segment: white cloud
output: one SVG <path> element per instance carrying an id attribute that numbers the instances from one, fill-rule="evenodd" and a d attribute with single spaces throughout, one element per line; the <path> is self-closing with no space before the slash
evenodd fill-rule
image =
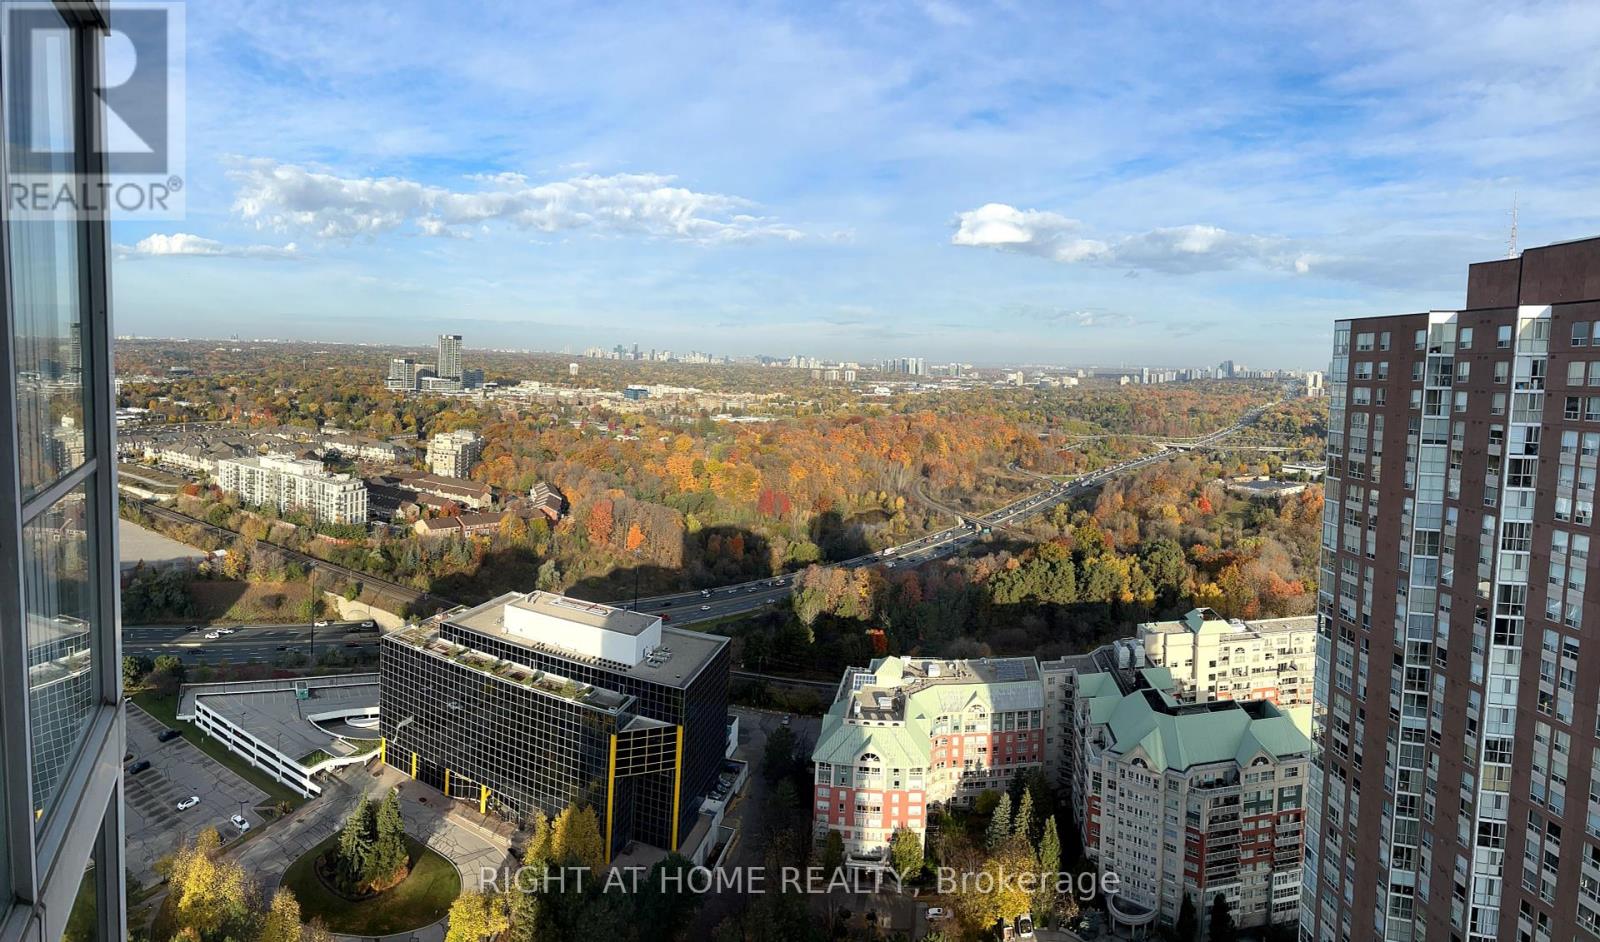
<path id="1" fill-rule="evenodd" d="M 696 191 L 673 185 L 673 176 L 642 173 L 578 176 L 559 181 L 531 184 L 524 175 L 512 173 L 484 174 L 467 178 L 478 188 L 457 190 L 395 177 L 346 178 L 264 158 L 244 162 L 231 173 L 239 186 L 234 208 L 243 218 L 267 229 L 307 231 L 323 239 L 374 236 L 408 228 L 425 236 L 465 235 L 491 222 L 539 232 L 591 231 L 602 234 L 633 235 L 708 244 L 734 243 L 765 239 L 796 240 L 804 237 L 800 230 L 751 213 L 753 203 L 738 197 Z"/>
<path id="2" fill-rule="evenodd" d="M 1000 202 L 957 214 L 957 229 L 951 240 L 954 245 L 984 247 L 1041 257 L 1063 263 L 1086 263 L 1104 267 L 1184 273 L 1252 267 L 1305 273 L 1309 268 L 1309 255 L 1294 251 L 1286 239 L 1235 233 L 1211 225 L 1188 225 L 1158 228 L 1109 240 L 1084 237 L 1082 222 L 1053 212 L 1020 209 Z"/>
<path id="3" fill-rule="evenodd" d="M 298 248 L 293 241 L 282 246 L 262 245 L 231 246 L 216 240 L 188 233 L 151 234 L 131 246 L 117 245 L 119 257 L 195 256 L 276 259 L 299 258 Z"/>

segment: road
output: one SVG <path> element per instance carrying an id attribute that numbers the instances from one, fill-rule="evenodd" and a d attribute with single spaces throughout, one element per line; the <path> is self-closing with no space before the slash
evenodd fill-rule
<path id="1" fill-rule="evenodd" d="M 1236 424 L 1183 443 L 1183 448 L 1165 448 L 1151 455 L 1125 461 L 1068 481 L 1053 482 L 1046 488 L 1032 493 L 980 517 L 923 497 L 924 501 L 960 520 L 957 525 L 881 551 L 842 561 L 834 565 L 847 570 L 875 565 L 888 569 L 917 565 L 961 552 L 995 529 L 1007 529 L 1029 518 L 1044 514 L 1054 507 L 1099 487 L 1108 479 L 1181 454 L 1186 449 L 1211 445 L 1253 424 L 1272 403 L 1249 411 Z M 782 603 L 793 591 L 793 576 L 784 576 L 695 591 L 615 602 L 622 607 L 662 615 L 667 622 L 681 625 L 706 622 L 746 614 Z"/>
<path id="2" fill-rule="evenodd" d="M 1051 481 L 1050 485 L 980 517 L 918 495 L 926 503 L 957 518 L 958 524 L 878 552 L 847 559 L 834 565 L 847 570 L 876 565 L 888 569 L 913 566 L 961 552 L 995 529 L 1006 529 L 1094 489 L 1111 477 L 1174 457 L 1189 448 L 1210 446 L 1250 425 L 1273 403 L 1249 411 L 1234 425 L 1136 459 L 1129 460 L 1068 481 Z M 659 615 L 669 623 L 685 625 L 744 615 L 785 602 L 793 590 L 793 576 L 781 576 L 708 589 L 614 602 L 621 607 Z M 274 629 L 258 629 L 206 642 L 197 635 L 187 639 L 173 637 L 144 639 L 128 635 L 141 629 L 123 629 L 127 653 L 148 654 L 175 653 L 190 659 L 203 649 L 225 651 L 230 661 L 270 661 L 302 641 L 298 636 L 273 633 L 303 627 L 309 636 L 310 626 L 280 626 Z M 271 548 L 291 559 L 359 581 L 408 602 L 441 602 L 437 597 L 275 545 Z M 148 514 L 206 528 L 231 539 L 234 533 L 148 502 L 141 502 Z M 376 641 L 370 636 L 349 645 L 356 648 Z"/>
<path id="3" fill-rule="evenodd" d="M 271 663 L 288 654 L 302 653 L 308 656 L 334 649 L 355 652 L 376 647 L 379 636 L 377 632 L 353 633 L 363 622 L 337 622 L 321 627 L 306 625 L 238 626 L 233 633 L 206 639 L 205 634 L 216 629 L 212 627 L 173 625 L 151 626 L 123 626 L 123 654 L 153 657 L 170 654 L 191 663 L 226 660 L 231 663 Z"/>

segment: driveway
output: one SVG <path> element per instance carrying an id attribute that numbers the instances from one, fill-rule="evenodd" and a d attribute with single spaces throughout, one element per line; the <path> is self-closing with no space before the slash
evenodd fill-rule
<path id="1" fill-rule="evenodd" d="M 325 779 L 323 794 L 243 844 L 237 858 L 260 881 L 264 895 L 270 897 L 288 866 L 322 841 L 336 833 L 363 794 L 377 800 L 398 786 L 402 797 L 401 809 L 407 832 L 455 863 L 462 876 L 463 889 L 477 889 L 481 867 L 497 867 L 507 862 L 509 842 L 499 834 L 448 814 L 441 793 L 415 782 L 397 771 L 381 766 L 376 774 L 359 765 L 342 768 L 340 776 Z"/>
<path id="2" fill-rule="evenodd" d="M 134 879 L 145 886 L 156 881 L 155 863 L 207 827 L 215 827 L 226 839 L 238 834 L 228 819 L 241 812 L 255 827 L 264 823 L 255 808 L 269 800 L 269 796 L 180 737 L 162 744 L 157 736 L 168 727 L 131 702 L 127 707 L 128 750 L 136 761 L 147 760 L 152 766 L 141 773 L 125 775 L 126 863 Z M 184 811 L 177 810 L 176 803 L 191 796 L 199 796 L 200 804 Z"/>

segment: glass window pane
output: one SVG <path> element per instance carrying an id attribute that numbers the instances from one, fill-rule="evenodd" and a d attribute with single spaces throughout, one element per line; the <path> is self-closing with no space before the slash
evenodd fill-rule
<path id="1" fill-rule="evenodd" d="M 56 213 L 12 213 L 8 222 L 12 272 L 11 303 L 15 352 L 20 478 L 25 499 L 83 462 L 85 455 L 86 404 L 81 320 L 79 224 L 73 212 L 64 209 Z M 58 28 L 31 29 L 32 51 L 28 73 L 7 75 L 11 127 L 28 131 L 28 167 L 10 169 L 9 185 L 69 185 L 75 168 L 72 150 L 73 50 L 70 33 L 63 20 Z M 54 17 L 47 26 L 54 27 L 60 15 L 43 8 L 36 15 Z"/>
<path id="2" fill-rule="evenodd" d="M 62 779 L 70 767 L 97 699 L 92 658 L 92 624 L 96 593 L 88 533 L 91 525 L 89 495 L 95 479 L 92 475 L 78 488 L 25 524 L 23 536 L 23 599 L 28 651 L 33 804 L 37 822 L 42 823 L 53 809 Z"/>

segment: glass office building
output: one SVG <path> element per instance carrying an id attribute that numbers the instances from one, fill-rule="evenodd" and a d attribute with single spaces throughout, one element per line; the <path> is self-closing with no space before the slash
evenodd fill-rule
<path id="1" fill-rule="evenodd" d="M 0 71 L 3 75 L 5 192 L 0 231 L 5 322 L 0 341 L 5 373 L 0 388 L 0 639 L 0 942 L 60 939 L 79 894 L 96 901 L 97 919 L 80 922 L 102 939 L 125 938 L 121 808 L 124 720 L 120 704 L 113 393 L 105 223 L 71 204 L 20 208 L 9 195 L 26 181 L 53 180 L 67 186 L 103 180 L 104 109 L 97 94 L 107 7 L 96 2 L 7 4 L 0 8 Z"/>
<path id="2" fill-rule="evenodd" d="M 551 815 L 576 802 L 595 809 L 613 856 L 633 840 L 676 851 L 693 826 L 701 798 L 713 788 L 725 752 L 729 659 L 727 638 L 665 628 L 659 618 L 541 593 L 512 593 L 432 622 L 384 636 L 380 667 L 380 711 L 386 762 L 418 779 L 515 821 L 525 821 L 537 809 Z"/>

